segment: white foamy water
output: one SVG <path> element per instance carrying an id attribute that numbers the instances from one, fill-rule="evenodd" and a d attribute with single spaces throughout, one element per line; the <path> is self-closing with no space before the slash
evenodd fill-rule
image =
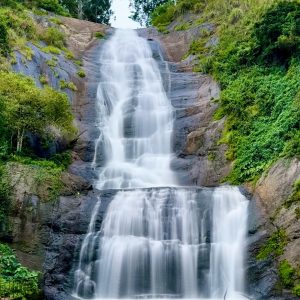
<path id="1" fill-rule="evenodd" d="M 168 299 L 180 298 L 193 299 L 244 299 L 244 261 L 248 200 L 234 187 L 223 187 L 212 189 L 205 189 L 181 187 L 176 185 L 176 175 L 169 166 L 173 156 L 171 145 L 173 122 L 173 109 L 167 96 L 159 67 L 146 40 L 141 38 L 133 31 L 118 30 L 106 44 L 101 54 L 101 76 L 97 96 L 98 127 L 100 134 L 97 141 L 93 165 L 99 176 L 96 185 L 100 190 L 115 189 L 112 198 L 100 228 L 99 218 L 100 200 L 94 210 L 88 232 L 82 244 L 79 264 L 75 276 L 74 296 L 81 299 L 155 299 L 159 298 Z M 167 62 L 159 62 L 168 71 Z"/>
<path id="2" fill-rule="evenodd" d="M 152 56 L 152 52 L 146 40 L 137 36 L 134 31 L 126 30 L 118 30 L 105 47 L 101 55 L 101 81 L 98 87 L 97 97 L 98 123 L 100 134 L 96 147 L 95 155 L 93 164 L 96 168 L 99 157 L 105 155 L 106 161 L 104 167 L 100 170 L 99 179 L 96 186 L 100 189 L 148 187 L 167 185 L 174 185 L 175 177 L 169 167 L 172 155 L 171 146 L 171 138 L 173 121 L 172 112 L 172 107 L 164 89 L 159 69 Z"/>

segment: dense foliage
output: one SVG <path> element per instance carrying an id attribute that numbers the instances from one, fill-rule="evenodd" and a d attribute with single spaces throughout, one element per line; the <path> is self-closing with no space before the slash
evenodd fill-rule
<path id="1" fill-rule="evenodd" d="M 41 89 L 37 88 L 32 80 L 21 75 L 13 73 L 0 72 L 0 104 L 2 108 L 0 112 L 0 118 L 4 124 L 5 130 L 0 130 L 0 137 L 4 144 L 10 143 L 7 150 L 10 152 L 15 150 L 19 152 L 22 151 L 23 143 L 27 133 L 37 134 L 42 137 L 47 138 L 51 138 L 51 129 L 54 127 L 65 133 L 71 134 L 73 130 L 72 123 L 73 118 L 68 100 L 66 95 L 58 92 L 48 87 Z"/>
<path id="2" fill-rule="evenodd" d="M 205 4 L 204 2 L 197 0 L 146 0 L 148 1 L 140 0 L 130 0 L 130 6 L 132 9 L 132 19 L 139 22 L 142 26 L 143 25 L 149 26 L 151 24 L 155 26 L 164 31 L 164 27 L 170 23 L 174 20 L 179 16 L 188 11 L 199 12 L 200 10 Z"/>
<path id="3" fill-rule="evenodd" d="M 154 10 L 150 14 L 150 20 L 152 25 L 156 26 L 159 30 L 163 32 L 167 32 L 166 27 L 168 25 L 178 17 L 187 12 L 198 13 L 202 10 L 205 5 L 205 1 L 193 0 L 182 0 L 174 1 L 170 0 L 168 1 L 164 1 L 164 4 L 156 6 Z"/>
<path id="4" fill-rule="evenodd" d="M 109 21 L 112 14 L 111 5 L 111 0 L 0 0 L 1 6 L 8 6 L 14 8 L 18 8 L 27 7 L 31 9 L 36 8 L 45 10 L 59 15 L 68 16 L 72 16 L 78 18 L 100 23 L 109 24 Z"/>
<path id="5" fill-rule="evenodd" d="M 37 299 L 40 293 L 39 284 L 39 273 L 31 271 L 24 267 L 20 264 L 12 250 L 7 246 L 3 244 L 0 244 L 0 298 L 8 298 L 14 300 L 32 299 L 31 300 Z"/>
<path id="6" fill-rule="evenodd" d="M 222 89 L 219 109 L 216 114 L 216 120 L 226 116 L 226 125 L 221 142 L 228 144 L 227 159 L 234 161 L 233 172 L 225 179 L 233 183 L 241 183 L 247 181 L 255 181 L 275 161 L 280 157 L 289 157 L 300 156 L 300 87 L 298 79 L 300 75 L 300 5 L 299 1 L 241 0 L 215 0 L 197 1 L 197 2 L 181 0 L 174 3 L 169 2 L 159 7 L 153 12 L 152 23 L 164 31 L 167 25 L 177 17 L 183 6 L 187 12 L 202 11 L 194 22 L 184 23 L 177 27 L 179 30 L 205 23 L 215 24 L 215 30 L 211 31 L 203 30 L 201 38 L 193 42 L 190 49 L 190 53 L 199 57 L 199 65 L 198 70 L 211 73 L 221 85 Z M 219 41 L 217 47 L 210 46 L 210 39 L 217 37 Z"/>
<path id="7" fill-rule="evenodd" d="M 298 79 L 300 74 L 300 62 L 298 58 L 298 50 L 297 42 L 299 31 L 300 3 L 293 1 L 279 1 L 266 9 L 255 23 L 249 23 L 250 17 L 255 11 L 248 12 L 249 19 L 244 18 L 240 21 L 240 25 L 223 30 L 220 43 L 208 68 L 222 84 L 221 106 L 218 112 L 218 117 L 227 116 L 227 125 L 224 134 L 223 141 L 229 144 L 228 158 L 234 161 L 234 169 L 228 179 L 235 184 L 255 179 L 275 161 L 281 156 L 299 156 L 300 142 L 299 136 L 300 124 L 300 88 Z M 241 30 L 240 26 L 245 29 L 243 37 L 238 33 L 235 34 L 235 30 Z"/>
<path id="8" fill-rule="evenodd" d="M 7 217 L 9 213 L 10 203 L 10 187 L 5 168 L 1 163 L 0 166 L 0 231 L 3 232 L 8 229 L 8 221 Z"/>
<path id="9" fill-rule="evenodd" d="M 112 14 L 111 5 L 111 0 L 60 0 L 60 4 L 66 9 L 67 9 L 71 16 L 99 23 L 109 24 L 110 18 Z"/>
<path id="10" fill-rule="evenodd" d="M 150 23 L 150 18 L 153 11 L 159 6 L 168 2 L 168 0 L 146 0 L 148 1 L 140 0 L 131 0 L 130 2 L 130 6 L 132 9 L 132 19 L 138 22 L 142 25 L 144 25 L 148 26 Z M 170 3 L 173 3 L 173 0 L 169 0 Z"/>

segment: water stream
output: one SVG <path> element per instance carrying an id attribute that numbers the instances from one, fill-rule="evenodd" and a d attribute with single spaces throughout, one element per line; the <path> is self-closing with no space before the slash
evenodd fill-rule
<path id="1" fill-rule="evenodd" d="M 221 187 L 212 189 L 192 187 L 180 187 L 170 166 L 173 157 L 172 150 L 173 111 L 166 88 L 172 88 L 171 82 L 162 79 L 159 64 L 168 74 L 168 63 L 164 62 L 161 55 L 155 59 L 147 40 L 139 37 L 135 31 L 117 30 L 106 43 L 101 55 L 101 78 L 98 89 L 97 102 L 99 137 L 97 141 L 93 165 L 98 174 L 97 188 L 101 190 L 115 190 L 103 222 L 99 225 L 98 218 L 101 198 L 97 204 L 90 222 L 89 231 L 82 244 L 79 264 L 75 275 L 74 296 L 81 299 L 186 298 L 217 299 L 241 299 L 244 288 L 244 260 L 247 225 L 247 200 L 236 187 Z"/>

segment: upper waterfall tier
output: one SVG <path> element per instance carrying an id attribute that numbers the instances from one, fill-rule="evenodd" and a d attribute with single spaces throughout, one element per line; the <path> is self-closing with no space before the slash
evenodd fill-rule
<path id="1" fill-rule="evenodd" d="M 98 87 L 97 98 L 98 126 L 100 134 L 98 139 L 93 163 L 95 168 L 99 173 L 97 188 L 101 189 L 145 187 L 158 186 L 170 186 L 176 183 L 173 173 L 170 168 L 170 163 L 172 155 L 171 144 L 171 137 L 173 125 L 173 110 L 166 93 L 157 63 L 153 58 L 151 50 L 146 40 L 139 37 L 135 31 L 125 30 L 118 30 L 106 44 L 101 56 L 101 80 Z M 165 62 L 166 69 L 169 66 Z"/>

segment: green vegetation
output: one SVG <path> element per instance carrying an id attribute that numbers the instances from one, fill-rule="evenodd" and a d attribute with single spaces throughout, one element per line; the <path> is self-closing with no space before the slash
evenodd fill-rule
<path id="1" fill-rule="evenodd" d="M 63 187 L 62 174 L 70 164 L 72 160 L 71 153 L 67 151 L 48 157 L 47 150 L 59 136 L 68 141 L 72 140 L 76 131 L 73 125 L 73 117 L 68 99 L 66 94 L 56 91 L 48 86 L 47 72 L 40 74 L 39 79 L 44 88 L 38 88 L 31 78 L 12 72 L 12 65 L 18 62 L 19 55 L 14 52 L 18 51 L 21 55 L 20 60 L 25 66 L 33 57 L 34 53 L 33 44 L 46 53 L 51 54 L 47 63 L 57 78 L 59 73 L 55 69 L 60 55 L 81 66 L 81 61 L 76 61 L 72 52 L 66 48 L 65 36 L 60 26 L 63 20 L 48 14 L 47 10 L 62 15 L 69 15 L 68 7 L 63 3 L 68 1 L 50 0 L 1 0 L 0 15 L 0 236 L 10 237 L 13 228 L 12 215 L 20 213 L 20 209 L 13 198 L 15 189 L 12 185 L 16 175 L 25 184 L 29 194 L 34 194 L 42 201 L 56 201 Z M 41 299 L 39 274 L 31 271 L 21 265 L 10 248 L 0 243 L 0 299 L 30 300 Z M 62 88 L 76 90 L 76 86 L 71 82 L 60 82 Z M 41 154 L 32 144 L 32 137 L 39 139 L 38 147 L 46 150 Z M 36 22 L 36 15 L 43 16 L 46 22 Z M 78 67 L 78 76 L 84 77 L 85 75 L 82 69 Z M 101 12 L 100 10 L 94 9 L 93 14 Z M 98 2 L 93 0 L 89 4 Z"/>
<path id="2" fill-rule="evenodd" d="M 278 229 L 270 236 L 266 243 L 261 249 L 259 253 L 257 255 L 257 259 L 262 260 L 272 257 L 274 258 L 279 256 L 283 254 L 288 241 L 286 232 L 282 229 Z"/>
<path id="3" fill-rule="evenodd" d="M 70 134 L 74 133 L 74 129 L 72 123 L 73 118 L 67 96 L 47 87 L 43 89 L 38 89 L 32 80 L 21 75 L 13 73 L 0 72 L 0 101 L 2 109 L 0 113 L 0 117 L 5 125 L 5 130 L 0 130 L 0 137 L 6 141 L 11 141 L 10 151 L 22 152 L 24 139 L 27 132 L 37 134 L 43 137 L 51 138 L 52 134 L 50 129 L 51 125 L 66 134 Z"/>
<path id="4" fill-rule="evenodd" d="M 294 182 L 292 194 L 289 197 L 285 204 L 288 207 L 295 203 L 300 203 L 300 179 L 299 179 Z"/>
<path id="5" fill-rule="evenodd" d="M 10 8 L 23 10 L 27 8 L 31 9 L 35 14 L 40 15 L 47 15 L 47 12 L 51 12 L 56 14 L 64 16 L 71 16 L 96 22 L 101 23 L 109 24 L 110 16 L 112 15 L 111 4 L 111 0 L 92 0 L 88 1 L 76 0 L 1 0 L 1 6 L 11 7 Z M 53 18 L 52 23 L 60 24 L 60 20 L 57 18 Z"/>
<path id="6" fill-rule="evenodd" d="M 296 284 L 293 289 L 293 293 L 297 296 L 300 297 L 300 284 Z"/>
<path id="7" fill-rule="evenodd" d="M 64 80 L 60 80 L 60 88 L 63 89 L 69 89 L 73 91 L 77 91 L 77 89 L 76 85 L 72 82 L 68 82 Z"/>
<path id="8" fill-rule="evenodd" d="M 149 25 L 150 23 L 151 15 L 154 10 L 158 7 L 160 7 L 165 4 L 169 0 L 152 0 L 148 1 L 138 0 L 130 0 L 130 5 L 132 9 L 132 14 L 131 18 L 136 21 L 140 23 L 142 25 Z M 173 4 L 174 0 L 169 2 Z"/>
<path id="9" fill-rule="evenodd" d="M 52 54 L 59 55 L 61 52 L 62 51 L 58 48 L 54 46 L 48 46 L 43 48 L 42 47 L 42 51 L 46 53 L 50 53 Z"/>
<path id="10" fill-rule="evenodd" d="M 112 14 L 111 5 L 111 0 L 91 0 L 87 1 L 77 0 L 60 0 L 61 5 L 66 8 L 71 15 L 76 18 L 88 20 L 94 22 L 105 24 L 109 24 L 110 18 Z"/>
<path id="11" fill-rule="evenodd" d="M 287 260 L 284 260 L 279 263 L 279 273 L 280 279 L 284 286 L 290 288 L 292 287 L 294 279 L 295 274 L 295 270 L 292 267 Z"/>
<path id="12" fill-rule="evenodd" d="M 300 284 L 300 268 L 297 269 L 293 267 L 292 266 L 287 260 L 284 260 L 279 263 L 279 268 L 278 266 L 280 281 L 281 283 L 284 288 L 292 289 L 293 293 L 297 296 L 299 296 L 300 294 L 300 288 L 299 290 Z"/>
<path id="13" fill-rule="evenodd" d="M 61 49 L 64 47 L 65 41 L 65 37 L 63 33 L 58 29 L 54 27 L 50 27 L 46 29 L 45 29 L 40 36 L 40 39 L 47 43 L 48 45 L 56 47 Z"/>
<path id="14" fill-rule="evenodd" d="M 31 299 L 33 300 L 39 297 L 41 292 L 39 288 L 39 273 L 31 271 L 21 265 L 17 259 L 13 251 L 7 246 L 3 244 L 0 244 L 0 295 L 1 299 L 6 298 L 18 300 L 27 299 Z"/>
<path id="15" fill-rule="evenodd" d="M 103 39 L 105 37 L 104 33 L 100 32 L 96 32 L 94 35 L 95 37 L 99 39 Z"/>
<path id="16" fill-rule="evenodd" d="M 80 69 L 77 73 L 78 76 L 82 78 L 86 77 L 86 75 L 83 69 Z"/>
<path id="17" fill-rule="evenodd" d="M 150 16 L 151 24 L 157 27 L 161 32 L 166 32 L 166 28 L 170 23 L 183 14 L 187 12 L 199 13 L 205 5 L 205 1 L 193 0 L 178 0 L 175 5 L 175 1 L 164 1 L 164 4 L 157 6 L 151 11 Z M 186 24 L 182 24 L 177 26 L 176 30 L 182 30 L 187 29 L 191 25 Z"/>
<path id="18" fill-rule="evenodd" d="M 48 80 L 46 76 L 45 75 L 41 75 L 39 78 L 39 79 L 42 85 L 43 84 L 44 86 L 44 84 L 48 84 Z"/>
<path id="19" fill-rule="evenodd" d="M 32 53 L 30 53 L 31 50 L 27 47 L 26 42 L 35 38 L 36 26 L 34 22 L 31 17 L 28 17 L 28 13 L 19 9 L 12 9 L 8 7 L 0 7 L 0 52 L 3 56 L 7 56 L 11 53 L 11 49 L 14 48 L 18 50 L 27 57 L 31 58 Z"/>
<path id="20" fill-rule="evenodd" d="M 3 231 L 7 229 L 8 227 L 8 216 L 10 205 L 10 189 L 9 182 L 7 174 L 5 167 L 1 164 L 0 167 L 0 230 Z"/>
<path id="21" fill-rule="evenodd" d="M 29 6 L 30 8 L 34 6 L 38 8 L 44 9 L 44 10 L 48 11 L 61 15 L 68 16 L 69 14 L 68 10 L 62 5 L 61 4 L 59 0 L 32 0 Z M 28 2 L 27 5 L 28 7 Z"/>
<path id="22" fill-rule="evenodd" d="M 54 68 L 57 66 L 57 62 L 52 56 L 52 59 L 46 61 L 46 64 L 53 69 Z"/>

